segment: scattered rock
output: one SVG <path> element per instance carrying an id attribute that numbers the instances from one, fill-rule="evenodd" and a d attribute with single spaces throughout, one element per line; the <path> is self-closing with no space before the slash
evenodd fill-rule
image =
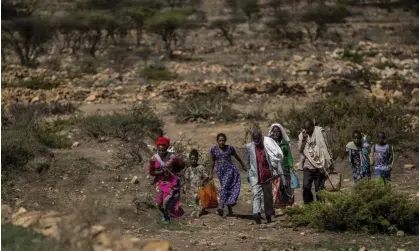
<path id="1" fill-rule="evenodd" d="M 93 92 L 90 94 L 89 95 L 85 100 L 86 101 L 91 101 L 89 102 L 96 100 L 97 96 L 97 92 Z"/>
<path id="2" fill-rule="evenodd" d="M 6 204 L 2 204 L 1 207 L 1 224 L 10 223 L 13 211 L 11 207 L 10 206 Z"/>
<path id="3" fill-rule="evenodd" d="M 405 249 L 399 248 L 397 248 L 396 251 L 405 251 Z"/>
<path id="4" fill-rule="evenodd" d="M 80 144 L 80 142 L 76 142 L 78 141 L 74 142 L 72 145 L 72 148 L 75 148 L 79 146 Z"/>
<path id="5" fill-rule="evenodd" d="M 398 232 L 397 230 L 396 236 L 399 237 L 404 237 L 405 235 L 404 231 L 400 230 Z"/>
<path id="6" fill-rule="evenodd" d="M 298 62 L 300 62 L 304 60 L 304 58 L 302 56 L 298 55 L 294 55 L 293 57 L 293 61 Z"/>
<path id="7" fill-rule="evenodd" d="M 365 247 L 361 247 L 361 248 L 357 250 L 359 251 L 367 251 L 367 248 Z"/>
<path id="8" fill-rule="evenodd" d="M 135 184 L 139 183 L 138 177 L 136 176 L 134 176 L 131 180 L 131 184 Z"/>
<path id="9" fill-rule="evenodd" d="M 404 168 L 410 170 L 415 168 L 415 165 L 411 164 L 406 164 L 405 163 Z"/>

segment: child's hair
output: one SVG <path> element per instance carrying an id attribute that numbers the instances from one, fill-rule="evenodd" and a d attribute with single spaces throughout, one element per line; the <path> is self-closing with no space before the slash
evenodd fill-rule
<path id="1" fill-rule="evenodd" d="M 384 131 L 379 131 L 377 134 L 377 136 L 383 135 L 384 138 L 386 138 L 386 135 Z"/>
<path id="2" fill-rule="evenodd" d="M 357 135 L 355 134 L 360 135 L 362 136 L 361 132 L 359 130 L 355 130 L 355 132 L 354 130 L 352 135 Z"/>
<path id="3" fill-rule="evenodd" d="M 223 133 L 218 133 L 216 137 L 217 142 L 218 141 L 220 137 L 224 137 L 225 141 L 227 141 L 227 136 Z"/>
<path id="4" fill-rule="evenodd" d="M 189 154 L 189 157 L 196 156 L 198 158 L 199 157 L 199 153 L 197 149 L 192 149 Z"/>

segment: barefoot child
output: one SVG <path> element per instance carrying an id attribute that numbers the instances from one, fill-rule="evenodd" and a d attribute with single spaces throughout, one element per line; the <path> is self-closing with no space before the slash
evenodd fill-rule
<path id="1" fill-rule="evenodd" d="M 189 155 L 189 159 L 190 165 L 185 171 L 184 176 L 188 186 L 187 190 L 189 195 L 193 200 L 195 204 L 195 208 L 198 209 L 198 217 L 206 213 L 206 208 L 202 206 L 202 203 L 200 203 L 200 190 L 209 182 L 209 177 L 206 171 L 204 166 L 198 164 L 199 154 L 197 150 L 193 148 Z"/>

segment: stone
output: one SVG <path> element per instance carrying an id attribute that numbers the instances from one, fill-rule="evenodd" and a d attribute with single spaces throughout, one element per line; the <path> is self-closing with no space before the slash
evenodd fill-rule
<path id="1" fill-rule="evenodd" d="M 419 191 L 416 195 L 416 197 L 418 197 L 419 199 Z"/>
<path id="2" fill-rule="evenodd" d="M 13 212 L 12 208 L 8 205 L 6 204 L 2 204 L 1 207 L 1 224 L 10 223 Z"/>
<path id="3" fill-rule="evenodd" d="M 39 102 L 40 98 L 39 96 L 34 96 L 36 97 L 32 98 L 30 103 L 34 103 Z"/>
<path id="4" fill-rule="evenodd" d="M 399 248 L 397 248 L 396 251 L 405 251 L 405 249 Z"/>
<path id="5" fill-rule="evenodd" d="M 302 56 L 298 55 L 294 55 L 293 57 L 293 61 L 298 62 L 300 62 L 304 60 L 304 58 Z"/>
<path id="6" fill-rule="evenodd" d="M 131 184 L 135 184 L 139 183 L 138 177 L 136 176 L 134 176 L 131 180 Z"/>
<path id="7" fill-rule="evenodd" d="M 72 144 L 72 148 L 75 148 L 79 146 L 80 144 L 80 143 L 76 141 L 77 142 L 75 142 Z"/>
<path id="8" fill-rule="evenodd" d="M 89 96 L 84 100 L 87 101 L 92 101 L 96 100 L 97 96 L 97 92 L 93 92 L 89 94 Z"/>
<path id="9" fill-rule="evenodd" d="M 399 237 L 404 237 L 405 235 L 404 231 L 400 230 L 398 232 L 397 230 L 396 236 Z"/>
<path id="10" fill-rule="evenodd" d="M 357 250 L 359 251 L 367 251 L 367 248 L 365 247 L 361 247 L 361 248 Z"/>
<path id="11" fill-rule="evenodd" d="M 419 88 L 414 88 L 411 93 L 412 97 L 419 97 Z"/>
<path id="12" fill-rule="evenodd" d="M 415 165 L 411 164 L 406 164 L 405 163 L 404 168 L 410 170 L 415 168 Z"/>

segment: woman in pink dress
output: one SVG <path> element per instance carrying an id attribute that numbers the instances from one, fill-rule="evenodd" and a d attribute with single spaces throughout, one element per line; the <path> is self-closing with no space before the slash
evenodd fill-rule
<path id="1" fill-rule="evenodd" d="M 180 188 L 181 186 L 178 174 L 185 166 L 182 160 L 174 154 L 167 151 L 170 145 L 170 140 L 165 137 L 159 137 L 156 141 L 157 153 L 151 158 L 149 168 L 149 174 L 154 177 L 154 183 L 156 186 L 156 202 L 158 207 L 163 214 L 162 222 L 170 221 L 173 218 L 178 218 L 182 216 L 184 212 L 180 204 Z"/>

